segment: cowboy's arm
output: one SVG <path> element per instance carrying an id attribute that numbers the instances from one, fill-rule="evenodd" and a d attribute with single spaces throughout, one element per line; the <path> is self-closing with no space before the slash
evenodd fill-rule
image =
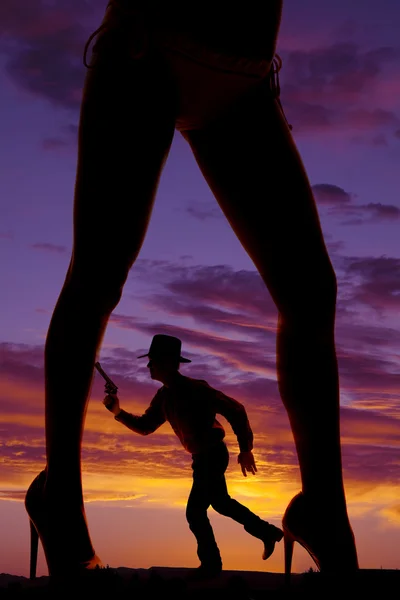
<path id="1" fill-rule="evenodd" d="M 247 477 L 247 472 L 254 474 L 257 472 L 257 469 L 252 451 L 253 447 L 253 434 L 244 405 L 234 399 L 229 397 L 217 390 L 213 390 L 216 412 L 225 417 L 230 424 L 238 440 L 240 451 L 238 458 L 238 462 L 242 470 L 243 476 Z"/>
<path id="2" fill-rule="evenodd" d="M 250 452 L 253 448 L 253 433 L 248 418 L 246 410 L 243 404 L 217 390 L 213 390 L 214 399 L 216 412 L 224 416 L 231 426 L 237 438 L 240 450 L 240 452 Z"/>
<path id="3" fill-rule="evenodd" d="M 131 430 L 142 435 L 147 435 L 152 433 L 162 425 L 166 421 L 162 408 L 162 404 L 160 396 L 157 393 L 146 410 L 143 415 L 139 416 L 134 415 L 120 408 L 116 413 L 114 418 Z"/>

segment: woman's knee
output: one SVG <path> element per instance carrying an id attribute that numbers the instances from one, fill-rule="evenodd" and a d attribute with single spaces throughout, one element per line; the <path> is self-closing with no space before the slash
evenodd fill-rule
<path id="1" fill-rule="evenodd" d="M 301 327 L 302 324 L 309 328 L 313 326 L 319 327 L 330 324 L 334 321 L 335 317 L 337 297 L 337 280 L 335 272 L 330 262 L 325 266 L 298 277 L 294 286 L 289 284 L 290 288 L 285 295 L 286 297 L 282 302 L 278 302 L 277 306 L 282 321 Z"/>
<path id="2" fill-rule="evenodd" d="M 306 300 L 313 314 L 317 317 L 328 318 L 334 315 L 336 309 L 337 293 L 337 280 L 335 272 L 330 262 L 323 268 L 315 273 L 308 285 L 308 293 L 305 294 Z"/>
<path id="3" fill-rule="evenodd" d="M 84 269 L 72 266 L 68 271 L 64 287 L 65 291 L 76 299 L 80 306 L 90 306 L 91 310 L 100 312 L 102 314 L 110 314 L 118 304 L 122 296 L 124 286 L 128 273 L 118 274 L 116 269 L 111 272 L 106 272 L 96 268 Z"/>

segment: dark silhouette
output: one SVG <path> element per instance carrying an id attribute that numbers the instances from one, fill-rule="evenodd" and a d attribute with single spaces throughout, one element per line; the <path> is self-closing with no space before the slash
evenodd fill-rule
<path id="1" fill-rule="evenodd" d="M 147 600 L 161 600 L 171 597 L 175 600 L 232 599 L 237 598 L 241 600 L 264 600 L 268 598 L 295 598 L 350 597 L 370 599 L 381 597 L 385 599 L 393 596 L 393 591 L 399 589 L 400 577 L 400 570 L 367 569 L 359 570 L 354 577 L 349 578 L 348 573 L 339 571 L 331 574 L 311 572 L 292 574 L 292 586 L 285 585 L 284 575 L 279 573 L 234 571 L 224 571 L 220 578 L 206 581 L 189 581 L 184 577 L 189 569 L 181 568 L 153 567 L 149 569 L 105 568 L 96 571 L 86 571 L 85 576 L 72 581 L 68 580 L 66 584 L 57 584 L 53 578 L 43 577 L 33 582 L 23 577 L 4 574 L 0 574 L 0 598 L 27 598 L 31 599 L 79 597 L 100 598 Z"/>
<path id="2" fill-rule="evenodd" d="M 264 545 L 263 560 L 272 555 L 276 542 L 282 540 L 283 531 L 263 520 L 230 496 L 227 489 L 225 474 L 229 461 L 229 452 L 224 442 L 225 430 L 216 419 L 216 414 L 222 414 L 230 424 L 237 437 L 240 450 L 238 460 L 244 476 L 257 471 L 253 454 L 253 435 L 244 406 L 237 401 L 210 387 L 206 381 L 189 378 L 179 372 L 180 363 L 192 362 L 181 356 L 181 340 L 173 336 L 157 334 L 153 338 L 149 353 L 144 356 L 149 357 L 148 367 L 152 379 L 163 382 L 143 416 L 135 416 L 122 409 L 112 381 L 105 384 L 107 394 L 102 403 L 115 415 L 115 419 L 133 431 L 142 435 L 153 433 L 168 420 L 185 449 L 192 454 L 193 483 L 186 509 L 186 517 L 190 528 L 197 540 L 197 552 L 201 565 L 192 576 L 199 578 L 207 578 L 219 575 L 222 570 L 222 560 L 207 513 L 210 506 L 216 511 L 242 524 L 247 532 L 263 541 Z"/>
<path id="3" fill-rule="evenodd" d="M 26 506 L 32 526 L 34 547 L 39 534 L 51 575 L 91 568 L 100 563 L 91 543 L 82 496 L 81 449 L 86 410 L 96 360 L 110 315 L 119 303 L 127 276 L 140 251 L 146 233 L 158 184 L 176 129 L 182 133 L 225 216 L 258 271 L 278 309 L 277 362 L 279 390 L 290 421 L 299 463 L 302 489 L 287 508 L 283 520 L 287 569 L 289 573 L 294 540 L 305 546 L 321 570 L 358 569 L 355 543 L 348 517 L 342 474 L 339 411 L 339 383 L 335 344 L 336 278 L 325 244 L 310 184 L 280 104 L 274 60 L 283 0 L 269 0 L 251 8 L 232 3 L 228 10 L 215 1 L 211 8 L 167 2 L 136 3 L 132 0 L 115 0 L 109 3 L 93 51 L 81 102 L 78 160 L 74 204 L 74 240 L 70 265 L 50 322 L 45 349 L 45 397 L 46 467 L 27 491 Z M 65 382 L 65 365 L 74 375 L 73 391 Z"/>

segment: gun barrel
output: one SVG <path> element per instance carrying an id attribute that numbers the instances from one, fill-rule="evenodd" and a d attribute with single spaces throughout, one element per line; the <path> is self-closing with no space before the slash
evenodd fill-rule
<path id="1" fill-rule="evenodd" d="M 95 367 L 103 378 L 104 378 L 106 382 L 110 384 L 116 390 L 118 390 L 118 387 L 105 372 L 102 368 L 99 362 L 95 362 Z"/>

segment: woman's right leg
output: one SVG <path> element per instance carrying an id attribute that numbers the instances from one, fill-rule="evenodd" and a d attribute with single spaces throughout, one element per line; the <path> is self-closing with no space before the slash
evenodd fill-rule
<path id="1" fill-rule="evenodd" d="M 140 250 L 148 224 L 160 176 L 172 142 L 175 124 L 175 103 L 173 89 L 163 64 L 151 50 L 141 59 L 130 59 L 119 36 L 108 32 L 102 40 L 92 69 L 88 70 L 81 108 L 78 159 L 75 191 L 73 252 L 66 278 L 51 319 L 45 346 L 45 414 L 47 473 L 44 494 L 46 505 L 46 523 L 41 526 L 49 571 L 68 570 L 87 559 L 91 546 L 83 505 L 81 470 L 81 448 L 88 397 L 90 392 L 94 366 L 110 314 L 119 302 L 128 273 Z M 32 492 L 29 502 L 33 511 L 37 510 Z"/>
<path id="2" fill-rule="evenodd" d="M 307 539 L 319 557 L 323 570 L 355 569 L 357 565 L 356 549 L 348 519 L 342 472 L 339 407 L 339 384 L 335 342 L 336 278 L 326 248 L 311 188 L 303 165 L 279 105 L 271 97 L 268 86 L 263 85 L 243 99 L 224 116 L 202 129 L 183 132 L 196 160 L 215 197 L 242 245 L 250 257 L 270 292 L 279 312 L 277 339 L 277 371 L 280 394 L 289 418 L 298 456 L 303 493 L 285 516 L 291 516 L 291 529 L 296 528 L 297 538 Z"/>

